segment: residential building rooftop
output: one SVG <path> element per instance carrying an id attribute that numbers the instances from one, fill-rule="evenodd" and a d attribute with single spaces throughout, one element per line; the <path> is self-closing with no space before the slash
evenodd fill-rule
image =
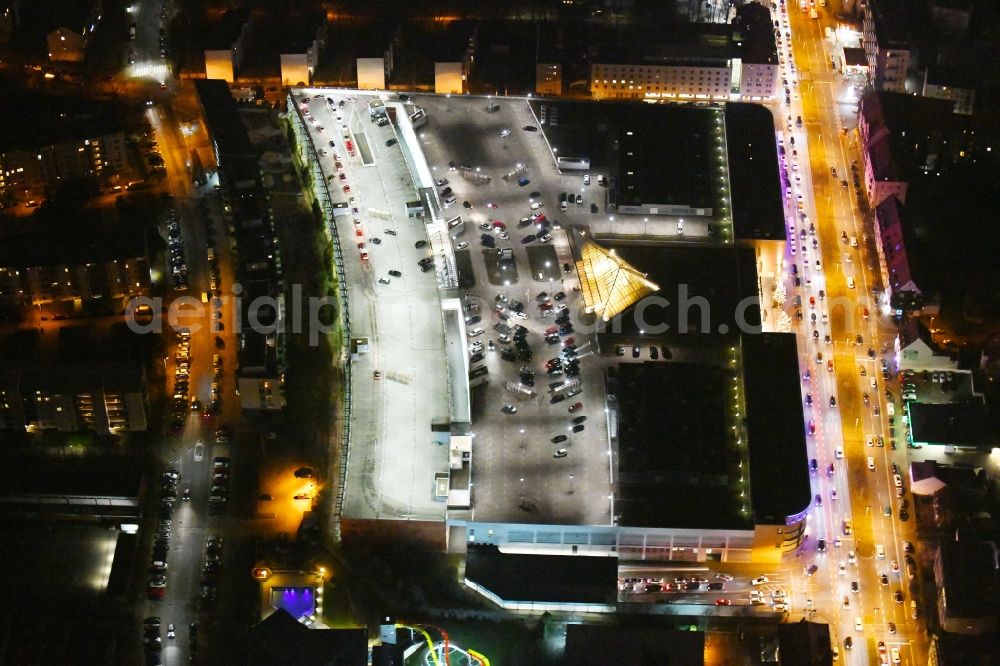
<path id="1" fill-rule="evenodd" d="M 17 150 L 27 150 L 69 141 L 83 141 L 123 131 L 121 110 L 113 104 L 88 100 L 77 97 L 69 98 L 29 90 L 2 81 L 4 94 L 0 96 L 0 116 L 5 119 L 0 125 L 0 153 Z"/>
<path id="2" fill-rule="evenodd" d="M 1000 569 L 997 544 L 991 541 L 961 536 L 958 539 L 942 540 L 940 553 L 943 582 L 938 592 L 944 596 L 943 602 L 949 618 L 972 618 L 1000 614 Z"/>
<path id="3" fill-rule="evenodd" d="M 912 441 L 919 444 L 970 447 L 991 447 L 1000 445 L 1000 433 L 990 419 L 985 405 L 979 400 L 959 403 L 931 404 L 912 402 L 908 404 Z"/>

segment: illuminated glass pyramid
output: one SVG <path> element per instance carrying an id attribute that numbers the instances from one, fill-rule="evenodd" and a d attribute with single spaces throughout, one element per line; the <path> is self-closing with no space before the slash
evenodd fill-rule
<path id="1" fill-rule="evenodd" d="M 624 311 L 645 296 L 659 290 L 659 286 L 647 279 L 644 274 L 616 255 L 613 250 L 607 250 L 591 240 L 586 240 L 582 248 L 580 260 L 576 262 L 587 312 L 595 313 L 605 321 Z"/>

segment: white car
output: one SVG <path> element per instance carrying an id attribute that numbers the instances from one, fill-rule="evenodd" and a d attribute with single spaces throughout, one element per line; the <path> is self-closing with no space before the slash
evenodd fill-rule
<path id="1" fill-rule="evenodd" d="M 844 457 L 844 452 L 842 447 L 837 447 L 835 450 L 835 457 L 838 459 L 843 459 Z"/>
<path id="2" fill-rule="evenodd" d="M 769 578 L 765 575 L 761 575 L 751 581 L 752 585 L 755 586 L 765 584 L 769 582 Z"/>
<path id="3" fill-rule="evenodd" d="M 500 137 L 503 138 L 508 136 L 511 134 L 511 130 L 506 128 L 505 128 L 500 131 Z"/>
<path id="4" fill-rule="evenodd" d="M 867 466 L 870 471 L 874 471 L 875 469 L 875 462 L 873 457 L 868 455 L 867 460 Z"/>
<path id="5" fill-rule="evenodd" d="M 463 241 L 463 242 L 458 243 L 455 248 L 457 250 L 462 250 L 467 248 L 468 247 L 468 243 Z"/>
<path id="6" fill-rule="evenodd" d="M 855 631 L 859 632 L 863 632 L 863 625 L 862 618 L 858 615 L 855 619 Z"/>
<path id="7" fill-rule="evenodd" d="M 518 318 L 523 320 L 527 320 L 530 316 L 525 312 L 515 312 L 514 315 Z"/>
<path id="8" fill-rule="evenodd" d="M 474 328 L 467 332 L 468 337 L 472 338 L 477 337 L 483 334 L 484 330 L 481 328 Z"/>
<path id="9" fill-rule="evenodd" d="M 204 455 L 204 443 L 200 441 L 195 444 L 193 453 L 194 461 L 198 462 L 202 460 Z"/>
<path id="10" fill-rule="evenodd" d="M 851 289 L 855 289 L 855 282 L 853 277 L 848 277 L 847 280 L 847 287 Z"/>

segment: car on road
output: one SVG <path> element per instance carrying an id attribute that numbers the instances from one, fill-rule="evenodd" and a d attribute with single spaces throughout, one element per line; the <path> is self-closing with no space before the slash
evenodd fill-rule
<path id="1" fill-rule="evenodd" d="M 527 125 L 523 127 L 524 132 L 525 131 L 532 132 L 537 132 L 539 129 L 535 126 L 531 125 Z"/>
<path id="2" fill-rule="evenodd" d="M 753 579 L 751 582 L 752 585 L 755 586 L 766 584 L 769 582 L 769 578 L 765 575 L 762 575 Z"/>
<path id="3" fill-rule="evenodd" d="M 575 403 L 569 407 L 569 411 L 570 413 L 574 413 L 581 410 L 583 407 L 582 403 L 578 402 L 576 403 Z"/>
<path id="4" fill-rule="evenodd" d="M 205 447 L 203 442 L 199 441 L 195 444 L 193 451 L 193 455 L 194 461 L 199 462 L 203 459 Z"/>
<path id="5" fill-rule="evenodd" d="M 390 147 L 396 144 L 397 140 L 394 138 L 389 138 L 385 143 L 385 147 Z"/>
<path id="6" fill-rule="evenodd" d="M 507 404 L 502 407 L 501 411 L 506 414 L 511 415 L 516 414 L 517 410 L 517 407 L 511 404 Z"/>
<path id="7" fill-rule="evenodd" d="M 565 457 L 569 454 L 568 453 L 567 449 L 563 448 L 556 450 L 553 455 L 554 458 L 561 458 Z"/>

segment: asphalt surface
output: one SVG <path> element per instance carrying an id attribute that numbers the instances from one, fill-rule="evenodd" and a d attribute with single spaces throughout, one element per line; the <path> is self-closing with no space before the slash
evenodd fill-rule
<path id="1" fill-rule="evenodd" d="M 891 466 L 895 461 L 903 471 L 907 466 L 903 432 L 891 437 L 879 361 L 886 359 L 894 376 L 893 358 L 882 352 L 884 344 L 890 349 L 894 331 L 873 298 L 876 261 L 871 251 L 865 219 L 852 190 L 841 186 L 840 179 L 851 180 L 850 162 L 859 158 L 851 127 L 856 110 L 846 103 L 846 82 L 829 64 L 834 43 L 825 36 L 832 25 L 832 8 L 820 9 L 820 20 L 811 20 L 793 4 L 788 13 L 797 73 L 791 71 L 786 50 L 783 75 L 792 85 L 791 107 L 774 108 L 778 132 L 783 133 L 790 175 L 794 181 L 790 138 L 794 137 L 802 183 L 794 187 L 788 211 L 798 236 L 809 222 L 815 223 L 819 252 L 812 248 L 812 235 L 797 239 L 797 255 L 787 259 L 800 267 L 801 289 L 788 284 L 788 293 L 802 295 L 804 316 L 799 327 L 803 369 L 812 372 L 802 391 L 811 393 L 813 406 L 804 406 L 807 420 L 816 423 L 816 435 L 810 439 L 810 458 L 817 458 L 819 472 L 814 475 L 814 491 L 822 501 L 810 518 L 810 538 L 801 551 L 801 566 L 794 568 L 802 594 L 813 600 L 819 616 L 830 623 L 832 636 L 847 663 L 870 663 L 877 659 L 875 642 L 884 640 L 889 647 L 900 647 L 905 663 L 922 663 L 927 648 L 922 627 L 909 616 L 910 590 L 905 573 L 892 573 L 893 560 L 904 570 L 903 540 L 916 542 L 912 522 L 900 523 Z M 798 219 L 794 196 L 801 192 L 808 221 Z M 815 328 L 810 320 L 809 296 L 815 297 L 819 320 Z M 860 241 L 857 249 L 842 240 L 843 233 Z M 902 589 L 906 604 L 895 603 L 891 595 Z M 853 520 L 852 535 L 843 535 L 844 520 Z M 827 553 L 815 552 L 820 537 L 827 541 Z M 803 571 L 813 562 L 820 570 L 808 578 Z M 886 559 L 876 558 L 876 545 L 885 547 Z M 802 599 L 793 599 L 793 613 L 802 611 Z M 867 446 L 882 434 L 885 447 Z M 853 636 L 854 648 L 846 651 L 844 637 Z M 881 508 L 889 503 L 893 516 L 883 516 Z M 882 586 L 878 578 L 886 572 L 890 585 Z M 794 119 L 801 114 L 804 127 L 797 128 Z M 894 452 L 888 445 L 893 438 L 900 444 Z M 842 447 L 846 458 L 836 458 L 837 447 Z M 855 621 L 860 619 L 864 632 L 856 632 Z M 851 583 L 857 581 L 861 591 L 851 592 Z M 867 456 L 873 457 L 874 471 L 868 468 Z M 895 623 L 896 634 L 889 634 L 889 622 Z M 822 313 L 827 312 L 830 324 L 823 324 Z M 875 360 L 868 357 L 869 347 L 875 351 Z M 814 327 L 820 334 L 818 342 L 813 337 Z M 836 407 L 830 407 L 831 396 L 836 398 Z M 825 365 L 832 359 L 833 373 Z M 824 354 L 817 365 L 816 352 Z M 833 476 L 825 470 L 833 464 Z M 847 554 L 854 551 L 856 563 Z"/>

